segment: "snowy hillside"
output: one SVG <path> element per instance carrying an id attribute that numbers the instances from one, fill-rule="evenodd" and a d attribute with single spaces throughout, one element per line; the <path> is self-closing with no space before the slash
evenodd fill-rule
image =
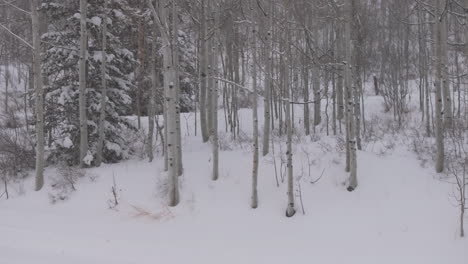
<path id="1" fill-rule="evenodd" d="M 468 264 L 468 132 L 468 0 L 106 0 L 0 0 L 0 264 Z"/>
<path id="2" fill-rule="evenodd" d="M 0 201 L 0 232 L 4 239 L 0 240 L 1 263 L 15 264 L 34 263 L 159 263 L 358 263 L 415 263 L 434 264 L 445 263 L 464 264 L 468 259 L 468 242 L 458 237 L 457 208 L 451 205 L 452 187 L 438 180 L 432 168 L 422 168 L 403 137 L 394 138 L 397 147 L 390 149 L 378 146 L 391 143 L 379 141 L 358 153 L 359 188 L 351 193 L 347 192 L 344 184 L 346 176 L 343 170 L 344 155 L 336 150 L 336 139 L 323 136 L 317 143 L 304 138 L 294 143 L 295 177 L 299 181 L 305 213 L 302 212 L 300 197 L 296 196 L 298 212 L 294 218 L 283 217 L 286 206 L 286 185 L 279 176 L 279 188 L 276 184 L 272 154 L 261 160 L 259 174 L 259 208 L 254 210 L 249 208 L 250 190 L 251 156 L 249 144 L 233 145 L 233 150 L 220 151 L 220 179 L 216 182 L 210 181 L 210 147 L 193 134 L 193 113 L 186 116 L 190 130 L 183 132 L 184 162 L 184 174 L 181 179 L 181 204 L 174 208 L 167 207 L 162 184 L 165 178 L 161 157 L 149 164 L 146 160 L 134 160 L 87 170 L 68 199 L 51 204 L 49 196 L 57 194 L 49 184 L 57 171 L 51 167 L 46 170 L 46 190 L 36 193 L 32 192 L 32 179 L 14 186 L 13 199 Z M 367 107 L 383 118 L 380 98 L 369 96 Z M 250 110 L 241 110 L 242 130 L 249 135 L 251 125 Z M 113 178 L 115 178 L 119 204 L 111 210 Z M 274 148 L 278 153 L 286 148 L 277 143 Z M 311 162 L 309 178 L 306 152 Z"/>

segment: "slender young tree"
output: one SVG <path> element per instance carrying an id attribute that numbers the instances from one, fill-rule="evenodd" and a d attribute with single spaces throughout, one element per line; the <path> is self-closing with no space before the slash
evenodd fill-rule
<path id="1" fill-rule="evenodd" d="M 205 0 L 201 0 L 200 7 L 200 20 L 199 43 L 199 59 L 200 81 L 199 107 L 200 109 L 200 125 L 202 137 L 203 142 L 207 142 L 209 138 L 209 132 L 207 122 L 207 107 L 206 103 L 207 91 L 207 58 L 206 33 Z"/>
<path id="2" fill-rule="evenodd" d="M 147 147 L 148 157 L 150 163 L 154 158 L 153 147 L 153 143 L 154 133 L 156 108 L 155 104 L 156 96 L 156 91 L 159 85 L 159 76 L 157 70 L 157 58 L 158 54 L 157 45 L 157 27 L 155 22 L 152 27 L 152 32 L 153 38 L 151 48 L 152 46 L 151 55 L 151 76 L 152 84 L 150 90 L 150 95 L 148 109 L 149 114 L 148 115 L 148 124 L 149 128 L 148 133 L 148 143 Z"/>
<path id="3" fill-rule="evenodd" d="M 448 78 L 449 70 L 447 50 L 447 23 L 448 5 L 447 0 L 440 0 L 441 2 L 437 4 L 440 9 L 441 12 L 436 15 L 438 15 L 436 23 L 437 25 L 437 31 L 439 32 L 441 40 L 440 45 L 440 61 L 439 61 L 441 69 L 442 94 L 443 98 L 443 124 L 444 128 L 451 128 L 453 123 L 453 116 L 452 103 L 450 89 L 450 83 Z"/>
<path id="4" fill-rule="evenodd" d="M 80 127 L 80 167 L 84 167 L 89 164 L 85 164 L 85 157 L 87 156 L 88 148 L 87 110 L 86 107 L 86 74 L 87 52 L 87 0 L 80 0 L 80 44 L 79 75 L 79 105 Z"/>
<path id="5" fill-rule="evenodd" d="M 173 47 L 174 42 L 172 38 L 176 35 L 174 34 L 170 34 L 170 28 L 166 25 L 170 25 L 166 8 L 170 7 L 175 8 L 174 3 L 170 6 L 170 2 L 166 1 L 159 2 L 158 9 L 159 13 L 157 12 L 152 0 L 148 0 L 148 4 L 152 12 L 154 21 L 156 24 L 163 40 L 163 65 L 165 107 L 165 112 L 167 136 L 165 138 L 168 171 L 169 193 L 168 191 L 169 198 L 168 202 L 169 206 L 175 206 L 179 203 L 180 199 L 178 183 L 177 138 L 177 121 L 176 117 L 177 113 L 176 107 L 177 91 L 177 83 L 176 78 L 177 74 L 173 63 L 179 58 L 174 56 Z"/>
<path id="6" fill-rule="evenodd" d="M 102 93 L 101 91 L 100 109 L 100 113 L 98 133 L 99 136 L 98 141 L 96 161 L 96 166 L 100 166 L 102 162 L 103 151 L 103 147 L 105 136 L 105 132 L 104 134 L 105 128 L 106 109 L 107 97 L 107 51 L 106 53 L 107 45 L 107 11 L 108 1 L 104 0 L 104 9 L 102 17 L 102 50 L 101 73 L 101 85 Z"/>
<path id="7" fill-rule="evenodd" d="M 272 21 L 271 14 L 268 16 L 269 20 L 269 29 L 265 33 L 265 42 L 266 46 L 265 53 L 267 57 L 266 64 L 266 71 L 265 78 L 266 76 L 264 91 L 265 89 L 264 98 L 264 117 L 263 140 L 263 156 L 267 155 L 269 151 L 270 126 L 270 121 L 271 116 L 270 107 L 271 107 L 270 102 L 271 99 L 272 73 Z M 269 4 L 273 5 L 273 1 Z"/>
<path id="8" fill-rule="evenodd" d="M 218 78 L 216 78 L 213 85 L 211 95 L 211 119 L 212 117 L 211 126 L 212 155 L 213 166 L 212 169 L 212 180 L 217 180 L 219 176 L 219 153 L 218 130 L 218 88 L 219 82 Z M 219 43 L 217 43 L 219 35 L 218 29 L 215 29 L 214 34 L 210 40 L 212 44 L 212 51 L 210 57 L 210 62 L 211 76 L 215 76 L 218 77 L 218 63 L 217 56 L 219 49 Z M 215 10 L 215 21 L 214 26 L 218 25 L 219 21 L 220 11 L 220 6 L 214 5 L 218 7 Z"/>
<path id="9" fill-rule="evenodd" d="M 172 0 L 172 6 L 171 10 L 172 18 L 172 27 L 171 48 L 173 73 L 174 75 L 173 77 L 175 85 L 175 106 L 176 114 L 175 112 L 176 132 L 176 145 L 177 157 L 176 161 L 177 171 L 177 175 L 180 176 L 183 174 L 182 149 L 181 121 L 180 120 L 180 78 L 179 49 L 179 19 L 177 7 L 177 0 Z"/>
<path id="10" fill-rule="evenodd" d="M 353 85 L 352 76 L 353 66 L 352 59 L 352 53 L 355 50 L 352 44 L 351 37 L 351 22 L 354 15 L 352 6 L 355 0 L 351 0 L 351 2 L 346 5 L 346 12 L 347 14 L 345 24 L 345 60 L 346 58 L 345 67 L 345 80 L 344 78 L 345 86 L 346 111 L 347 127 L 347 143 L 348 153 L 347 162 L 349 159 L 349 167 L 350 173 L 348 191 L 353 191 L 357 186 L 357 169 L 356 146 L 356 136 L 355 131 L 356 125 L 355 104 L 355 96 L 353 96 L 353 90 L 357 88 Z"/>
<path id="11" fill-rule="evenodd" d="M 291 217 L 295 214 L 294 201 L 294 187 L 293 189 L 294 184 L 293 171 L 292 136 L 292 128 L 291 105 L 290 101 L 291 99 L 290 95 L 285 101 L 286 112 L 287 146 L 287 153 L 286 151 L 287 159 L 287 187 L 288 203 L 286 211 L 286 216 Z"/>
<path id="12" fill-rule="evenodd" d="M 34 81 L 36 93 L 36 141 L 37 139 L 36 148 L 36 167 L 35 188 L 36 192 L 42 189 L 44 182 L 44 178 L 43 174 L 44 168 L 44 125 L 43 80 L 41 68 L 40 64 L 41 60 L 40 40 L 39 29 L 40 23 L 38 9 L 40 5 L 40 0 L 31 0 L 31 7 L 32 30 L 33 40 L 33 63 Z"/>
<path id="13" fill-rule="evenodd" d="M 255 29 L 252 30 L 251 43 L 253 62 L 251 66 L 252 68 L 252 82 L 253 94 L 252 98 L 253 104 L 252 109 L 253 131 L 253 157 L 252 180 L 252 189 L 251 204 L 251 208 L 258 208 L 258 193 L 257 189 L 258 179 L 259 152 L 258 139 L 258 106 L 257 99 L 258 101 L 257 82 L 257 68 L 256 70 L 257 60 L 256 40 L 255 36 L 256 34 Z"/>
<path id="14" fill-rule="evenodd" d="M 436 172 L 441 173 L 444 169 L 444 161 L 445 157 L 444 152 L 444 130 L 443 115 L 444 113 L 442 108 L 443 104 L 442 99 L 442 89 L 444 76 L 443 71 L 443 66 L 444 46 L 445 46 L 442 42 L 446 41 L 443 34 L 445 25 L 443 17 L 444 17 L 444 0 L 436 0 L 436 25 L 435 23 L 436 31 L 436 66 L 435 79 L 436 77 L 435 86 L 435 107 L 436 117 L 435 115 L 436 123 L 436 127 L 435 131 L 436 139 L 436 147 L 437 151 L 436 156 Z"/>
<path id="15" fill-rule="evenodd" d="M 212 115 L 211 113 L 212 119 L 211 134 L 212 140 L 212 158 L 213 162 L 212 173 L 212 180 L 217 180 L 219 176 L 219 152 L 218 129 L 218 106 L 217 102 L 218 98 L 218 89 L 219 81 L 215 80 L 213 88 L 211 95 L 212 105 L 211 103 L 212 109 Z M 214 55 L 212 57 L 212 61 L 213 73 L 215 77 L 217 75 L 217 71 L 216 67 L 217 63 L 217 57 Z M 217 46 L 216 42 L 213 46 L 213 54 L 217 54 L 216 53 Z"/>

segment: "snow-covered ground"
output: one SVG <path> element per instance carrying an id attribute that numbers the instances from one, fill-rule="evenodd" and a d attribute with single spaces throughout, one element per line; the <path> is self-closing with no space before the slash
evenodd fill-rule
<path id="1" fill-rule="evenodd" d="M 277 263 L 420 264 L 468 264 L 468 240 L 458 237 L 458 212 L 451 202 L 452 187 L 438 180 L 431 165 L 424 169 L 408 147 L 404 138 L 395 138 L 395 146 L 384 153 L 379 147 L 385 142 L 378 142 L 358 153 L 358 169 L 359 187 L 350 194 L 345 187 L 344 156 L 338 149 L 335 138 L 323 136 L 317 141 L 306 138 L 296 141 L 294 147 L 294 173 L 300 185 L 305 215 L 302 211 L 300 199 L 296 197 L 296 216 L 285 218 L 286 201 L 286 182 L 277 187 L 272 155 L 261 158 L 259 174 L 259 209 L 251 209 L 249 205 L 250 194 L 251 152 L 248 143 L 220 152 L 220 180 L 211 182 L 210 146 L 193 135 L 193 113 L 182 119 L 184 158 L 184 174 L 181 178 L 181 204 L 174 208 L 167 208 L 162 187 L 165 177 L 160 156 L 153 163 L 137 159 L 87 170 L 87 176 L 81 179 L 68 200 L 51 204 L 49 194 L 54 193 L 49 180 L 57 173 L 54 168 L 46 169 L 46 188 L 39 192 L 32 191 L 33 179 L 29 178 L 23 184 L 15 183 L 10 187 L 13 198 L 0 201 L 0 264 L 41 264 L 110 263 L 114 264 L 179 263 L 270 263 Z M 368 96 L 366 104 L 368 115 L 382 115 L 380 98 Z M 114 177 L 121 203 L 115 209 L 108 209 Z M 241 110 L 242 130 L 249 136 L 251 129 L 250 110 Z M 277 169 L 280 163 L 279 154 L 286 149 L 275 143 Z M 311 174 L 309 178 L 306 152 L 310 156 Z M 224 130 L 224 115 L 220 113 L 220 130 Z M 317 183 L 310 183 L 319 177 L 323 171 L 323 176 Z M 186 119 L 190 132 L 186 131 Z"/>

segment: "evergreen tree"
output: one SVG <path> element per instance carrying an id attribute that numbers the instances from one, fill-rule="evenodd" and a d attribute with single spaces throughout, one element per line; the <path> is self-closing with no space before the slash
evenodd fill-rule
<path id="1" fill-rule="evenodd" d="M 87 9 L 88 37 L 87 86 L 87 108 L 89 152 L 95 156 L 98 139 L 98 128 L 102 83 L 101 77 L 102 47 L 102 12 L 107 12 L 107 24 L 109 25 L 107 35 L 107 98 L 103 155 L 103 162 L 115 162 L 128 156 L 128 152 L 124 130 L 132 127 L 131 123 L 123 116 L 129 113 L 131 102 L 129 92 L 134 86 L 133 70 L 136 64 L 134 53 L 126 47 L 119 37 L 120 32 L 129 32 L 130 18 L 128 14 L 128 4 L 125 0 L 113 1 L 109 6 L 109 10 L 103 10 L 103 0 L 89 0 Z M 45 75 L 49 77 L 49 85 L 46 89 L 46 129 L 53 139 L 48 142 L 51 149 L 51 158 L 56 161 L 63 160 L 75 164 L 79 162 L 79 150 L 78 82 L 79 38 L 79 22 L 80 18 L 78 1 L 66 1 L 60 2 L 48 0 L 41 6 L 47 15 L 50 25 L 48 31 L 42 38 L 48 44 L 44 55 L 43 64 Z M 89 156 L 86 161 L 91 164 L 93 159 Z"/>

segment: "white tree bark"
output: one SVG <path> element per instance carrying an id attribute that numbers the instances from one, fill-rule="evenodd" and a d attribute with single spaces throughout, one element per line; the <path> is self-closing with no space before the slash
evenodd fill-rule
<path id="1" fill-rule="evenodd" d="M 211 133 L 212 139 L 212 158 L 213 162 L 212 173 L 212 180 L 217 180 L 219 176 L 219 152 L 218 129 L 218 113 L 217 109 L 218 103 L 217 105 L 218 93 L 218 80 L 216 80 L 214 84 L 213 89 L 211 94 L 212 96 L 211 101 L 212 99 L 212 115 L 211 113 L 212 121 L 212 129 Z M 213 71 L 214 75 L 217 75 L 216 65 L 217 61 L 216 51 L 217 44 L 215 43 L 213 47 L 212 64 L 214 69 Z"/>
<path id="2" fill-rule="evenodd" d="M 253 99 L 252 97 L 253 104 L 252 108 L 253 130 L 253 157 L 252 180 L 251 208 L 258 208 L 258 193 L 257 189 L 258 179 L 259 152 L 258 139 L 258 106 L 257 99 L 258 101 L 257 82 L 257 71 L 256 67 L 257 63 L 256 45 L 255 30 L 253 30 L 251 42 L 253 60 L 252 67 L 252 77 Z"/>
<path id="3" fill-rule="evenodd" d="M 290 96 L 285 102 L 286 112 L 287 139 L 287 153 L 286 151 L 287 159 L 287 170 L 288 174 L 287 183 L 287 187 L 288 203 L 286 211 L 286 216 L 291 217 L 295 214 L 294 201 L 294 187 L 293 189 L 294 184 L 292 156 L 292 127 L 291 106 L 290 102 L 291 98 Z"/>
<path id="4" fill-rule="evenodd" d="M 303 82 L 303 96 L 304 102 L 310 101 L 309 100 L 309 71 L 306 64 L 306 63 L 304 59 L 304 64 L 302 68 Z M 308 104 L 304 104 L 304 113 L 303 118 L 304 116 L 304 122 L 305 134 L 308 135 L 310 134 L 310 111 L 309 106 Z"/>
<path id="5" fill-rule="evenodd" d="M 206 103 L 207 95 L 207 56 L 206 37 L 206 33 L 205 0 L 201 0 L 200 27 L 199 37 L 200 47 L 199 57 L 200 69 L 200 93 L 199 97 L 200 117 L 200 125 L 202 137 L 203 142 L 207 142 L 209 138 L 209 131 L 207 121 L 207 107 Z"/>
<path id="6" fill-rule="evenodd" d="M 320 71 L 318 65 L 314 65 L 313 68 L 313 82 L 314 102 L 314 126 L 320 125 L 321 121 L 321 105 L 320 76 Z M 315 132 L 315 127 L 314 130 Z"/>
<path id="7" fill-rule="evenodd" d="M 437 151 L 436 156 L 436 172 L 441 173 L 444 169 L 444 131 L 442 103 L 442 88 L 444 76 L 443 71 L 444 71 L 443 67 L 444 46 L 443 42 L 445 42 L 443 31 L 444 25 L 442 16 L 445 2 L 444 0 L 436 0 L 436 25 L 435 23 L 436 31 L 436 70 L 435 74 L 436 78 L 435 85 L 435 110 L 436 114 L 435 118 L 436 127 L 435 131 L 436 137 L 436 147 Z"/>
<path id="8" fill-rule="evenodd" d="M 101 102 L 100 111 L 100 115 L 98 129 L 99 138 L 98 139 L 97 153 L 96 162 L 96 166 L 100 166 L 102 162 L 102 159 L 105 136 L 105 131 L 104 126 L 106 114 L 107 92 L 107 51 L 106 53 L 107 47 L 107 11 L 108 1 L 104 0 L 104 9 L 102 17 L 102 51 L 101 74 L 101 83 L 102 87 L 100 104 Z"/>
<path id="9" fill-rule="evenodd" d="M 219 81 L 220 80 L 216 79 L 212 88 L 211 99 L 211 115 L 212 119 L 211 123 L 212 151 L 212 159 L 213 163 L 212 172 L 212 180 L 217 180 L 219 176 L 219 152 L 218 129 L 218 89 Z M 210 57 L 211 61 L 212 76 L 218 76 L 218 64 L 217 55 L 219 51 L 219 45 L 217 37 L 219 36 L 218 31 L 219 30 L 215 30 L 215 33 L 210 41 L 212 42 L 212 52 Z M 216 10 L 215 21 L 214 26 L 217 27 L 219 20 L 219 13 L 220 9 Z"/>
<path id="10" fill-rule="evenodd" d="M 263 140 L 263 149 L 262 153 L 265 157 L 269 151 L 270 126 L 270 122 L 271 115 L 270 111 L 271 87 L 272 83 L 271 79 L 272 63 L 272 56 L 271 47 L 272 43 L 271 40 L 272 38 L 270 29 L 266 33 L 266 38 L 265 42 L 266 44 L 267 66 L 266 64 L 265 84 L 264 91 L 265 89 L 264 98 L 264 117 Z"/>
<path id="11" fill-rule="evenodd" d="M 346 158 L 349 159 L 349 165 L 350 173 L 348 191 L 353 191 L 357 186 L 357 170 L 356 147 L 356 137 L 355 133 L 356 123 L 355 109 L 354 105 L 353 86 L 355 90 L 352 80 L 352 52 L 354 52 L 354 46 L 352 50 L 351 35 L 351 23 L 353 15 L 351 4 L 352 3 L 348 3 L 347 8 L 347 15 L 345 23 L 345 46 L 346 44 L 345 53 L 346 66 L 345 71 L 345 94 L 347 107 L 347 130 L 348 148 L 349 156 Z M 353 2 L 356 0 L 352 0 Z"/>
<path id="12" fill-rule="evenodd" d="M 79 70 L 79 98 L 80 140 L 80 167 L 85 167 L 86 165 L 84 159 L 86 157 L 88 150 L 88 137 L 87 124 L 86 93 L 86 73 L 87 51 L 87 27 L 86 23 L 87 15 L 86 9 L 87 9 L 87 0 L 80 0 L 80 47 Z"/>
<path id="13" fill-rule="evenodd" d="M 182 138 L 181 133 L 180 110 L 180 90 L 179 67 L 179 56 L 178 25 L 179 21 L 177 9 L 176 0 L 172 0 L 172 36 L 171 40 L 172 44 L 172 59 L 174 74 L 173 78 L 175 85 L 175 102 L 176 112 L 175 116 L 176 120 L 176 144 L 177 158 L 176 162 L 177 168 L 177 175 L 180 176 L 183 174 L 182 151 Z"/>
<path id="14" fill-rule="evenodd" d="M 441 61 L 440 61 L 442 69 L 442 84 L 443 108 L 444 128 L 452 128 L 453 118 L 452 105 L 450 89 L 450 83 L 448 78 L 449 70 L 447 51 L 447 39 L 448 41 L 447 32 L 447 16 L 448 10 L 443 11 L 447 6 L 447 0 L 442 0 L 441 5 L 441 13 L 438 13 L 438 19 L 437 24 L 440 28 L 441 40 L 440 45 L 441 43 Z"/>
<path id="15" fill-rule="evenodd" d="M 155 116 L 156 109 L 155 108 L 155 101 L 156 91 L 158 87 L 159 81 L 159 77 L 157 73 L 157 48 L 157 28 L 155 23 L 152 28 L 153 39 L 152 40 L 152 50 L 151 54 L 152 60 L 151 68 L 152 84 L 150 90 L 149 106 L 148 113 L 149 111 L 148 118 L 148 124 L 149 128 L 148 133 L 148 142 L 147 149 L 149 161 L 150 163 L 154 159 L 153 140 L 154 136 Z"/>
<path id="16" fill-rule="evenodd" d="M 165 128 L 167 135 L 165 136 L 167 163 L 168 168 L 167 172 L 169 187 L 168 194 L 169 198 L 168 203 L 169 206 L 175 206 L 180 202 L 178 182 L 178 164 L 177 160 L 178 156 L 177 149 L 177 116 L 176 101 L 177 97 L 176 78 L 177 73 L 176 73 L 174 65 L 174 60 L 178 60 L 178 57 L 173 56 L 173 41 L 172 36 L 169 35 L 169 28 L 165 26 L 168 24 L 166 7 L 168 6 L 166 2 L 160 3 L 158 7 L 160 14 L 158 13 L 153 5 L 151 0 L 148 0 L 148 4 L 153 14 L 154 21 L 162 35 L 163 43 L 164 92 L 165 110 Z"/>
<path id="17" fill-rule="evenodd" d="M 43 187 L 44 181 L 43 170 L 44 172 L 44 123 L 43 100 L 43 83 L 40 62 L 41 64 L 39 25 L 39 16 L 38 11 L 40 0 L 31 0 L 31 7 L 32 30 L 33 38 L 33 71 L 36 94 L 36 141 L 37 139 L 36 148 L 36 165 L 35 190 L 38 191 Z"/>

